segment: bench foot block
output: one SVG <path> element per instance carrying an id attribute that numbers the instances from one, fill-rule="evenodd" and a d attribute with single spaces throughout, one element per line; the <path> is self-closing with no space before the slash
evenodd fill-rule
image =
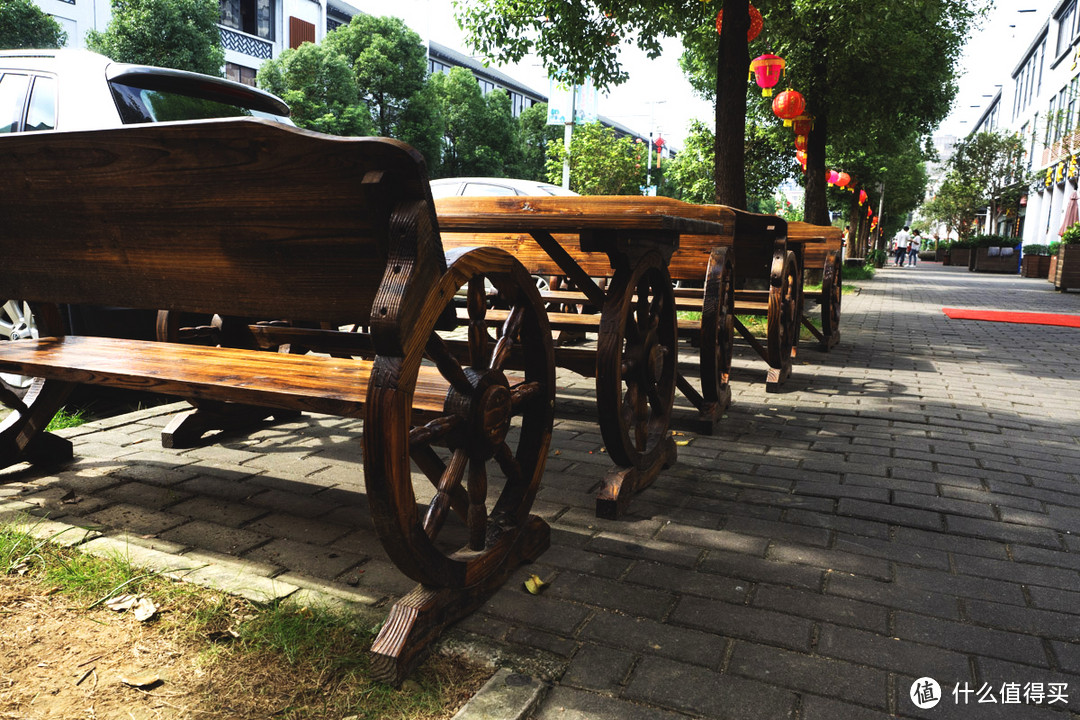
<path id="1" fill-rule="evenodd" d="M 673 438 L 669 436 L 661 444 L 655 461 L 649 467 L 614 467 L 605 476 L 596 499 L 596 517 L 604 519 L 619 519 L 625 511 L 634 495 L 650 485 L 661 471 L 675 463 L 677 456 L 677 447 Z"/>
<path id="2" fill-rule="evenodd" d="M 173 418 L 162 432 L 161 437 L 162 447 L 170 449 L 190 448 L 201 444 L 206 433 L 214 431 L 250 431 L 271 417 L 278 421 L 293 420 L 301 415 L 300 411 L 274 409 L 243 405 L 231 405 L 225 404 L 215 408 L 201 407 L 181 413 Z"/>
<path id="3" fill-rule="evenodd" d="M 538 516 L 531 516 L 500 567 L 475 586 L 464 588 L 434 588 L 421 584 L 399 600 L 392 608 L 370 651 L 372 658 L 371 673 L 377 680 L 397 686 L 422 662 L 444 629 L 471 613 L 490 598 L 520 564 L 536 560 L 550 546 L 550 526 Z"/>
<path id="4" fill-rule="evenodd" d="M 766 381 L 766 392 L 772 393 L 780 391 L 783 384 L 791 375 L 792 366 L 786 366 L 781 368 L 774 368 L 770 367 L 768 373 Z"/>

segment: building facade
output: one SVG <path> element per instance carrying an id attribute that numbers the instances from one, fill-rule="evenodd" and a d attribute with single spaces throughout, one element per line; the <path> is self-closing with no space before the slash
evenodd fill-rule
<path id="1" fill-rule="evenodd" d="M 988 220 L 987 224 L 994 232 L 1022 236 L 1024 244 L 1045 244 L 1058 239 L 1066 203 L 1077 188 L 1080 153 L 1080 21 L 1076 0 L 1055 0 L 1047 18 L 1029 39 L 1009 77 L 1001 79 L 1000 87 L 974 127 L 973 133 L 987 131 L 1019 133 L 1024 143 L 1023 172 L 1035 174 L 1035 179 L 1019 206 Z"/>

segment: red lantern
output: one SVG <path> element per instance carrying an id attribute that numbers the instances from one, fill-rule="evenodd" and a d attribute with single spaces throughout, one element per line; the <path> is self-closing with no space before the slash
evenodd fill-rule
<path id="1" fill-rule="evenodd" d="M 772 97 L 772 88 L 778 83 L 785 66 L 785 61 L 780 57 L 770 54 L 764 54 L 751 61 L 750 66 L 751 73 L 756 76 L 756 82 L 762 89 L 762 97 Z"/>
<path id="2" fill-rule="evenodd" d="M 761 14 L 751 3 L 748 8 L 750 20 L 750 26 L 747 32 L 747 42 L 753 41 L 759 35 L 763 28 L 763 22 Z M 716 27 L 718 34 L 721 33 L 723 10 L 720 10 L 716 17 Z"/>
<path id="3" fill-rule="evenodd" d="M 868 201 L 868 196 L 865 190 L 859 190 L 859 204 L 860 206 L 864 204 Z"/>
<path id="4" fill-rule="evenodd" d="M 792 126 L 793 130 L 797 136 L 807 136 L 812 129 L 813 121 L 812 117 L 808 115 L 801 115 L 792 121 Z"/>
<path id="5" fill-rule="evenodd" d="M 795 140 L 795 146 L 798 151 L 806 152 L 808 141 L 807 135 L 796 135 Z"/>
<path id="6" fill-rule="evenodd" d="M 829 170 L 826 176 L 827 184 L 833 185 L 837 184 L 839 177 L 839 173 L 834 170 Z"/>
<path id="7" fill-rule="evenodd" d="M 801 115 L 805 107 L 805 101 L 799 92 L 789 89 L 782 92 L 774 98 L 772 105 L 773 111 L 776 116 L 784 120 L 784 126 L 791 126 L 793 119 Z"/>
<path id="8" fill-rule="evenodd" d="M 851 179 L 849 173 L 839 172 L 838 177 L 835 184 L 845 189 L 849 183 Z"/>

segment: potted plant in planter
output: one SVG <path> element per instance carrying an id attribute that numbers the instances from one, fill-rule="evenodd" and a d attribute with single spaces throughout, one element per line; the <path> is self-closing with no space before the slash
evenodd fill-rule
<path id="1" fill-rule="evenodd" d="M 1048 246 L 1050 258 L 1047 278 L 1051 283 L 1055 282 L 1056 276 L 1056 270 L 1061 242 L 1059 241 L 1052 241 Z"/>
<path id="2" fill-rule="evenodd" d="M 969 265 L 972 244 L 972 240 L 962 238 L 953 243 L 949 252 L 949 264 L 960 267 L 968 267 Z"/>
<path id="3" fill-rule="evenodd" d="M 1019 256 L 1015 249 L 1021 243 L 1021 238 L 1015 237 L 1006 237 L 999 235 L 981 235 L 973 238 L 972 254 L 970 260 L 969 269 L 975 272 L 1002 273 L 1017 273 L 1019 268 Z"/>
<path id="4" fill-rule="evenodd" d="M 946 265 L 950 264 L 949 252 L 952 242 L 943 239 L 942 241 L 938 242 L 935 252 L 935 260 Z"/>
<path id="5" fill-rule="evenodd" d="M 1027 278 L 1047 278 L 1049 274 L 1050 262 L 1050 251 L 1047 245 L 1030 244 L 1022 246 L 1021 276 Z"/>
<path id="6" fill-rule="evenodd" d="M 1068 228 L 1062 236 L 1062 242 L 1059 250 L 1054 283 L 1056 289 L 1064 291 L 1080 288 L 1080 222 Z"/>

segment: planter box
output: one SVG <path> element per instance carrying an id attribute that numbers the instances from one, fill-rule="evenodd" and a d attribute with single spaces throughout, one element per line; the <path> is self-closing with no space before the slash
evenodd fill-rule
<path id="1" fill-rule="evenodd" d="M 975 272 L 1017 274 L 1019 266 L 1019 255 L 1013 247 L 990 247 L 988 248 L 976 248 L 972 258 L 971 270 Z"/>
<path id="2" fill-rule="evenodd" d="M 1027 278 L 1048 278 L 1050 269 L 1051 257 L 1043 255 L 1024 255 L 1021 264 L 1021 276 Z"/>
<path id="3" fill-rule="evenodd" d="M 1056 270 L 1058 262 L 1058 258 L 1057 254 L 1053 254 L 1050 258 L 1048 273 L 1047 279 L 1053 284 L 1056 280 Z"/>
<path id="4" fill-rule="evenodd" d="M 948 265 L 948 250 L 939 246 L 935 252 L 935 256 L 934 260 Z"/>
<path id="5" fill-rule="evenodd" d="M 970 248 L 959 248 L 953 247 L 950 252 L 950 264 L 959 267 L 968 267 L 970 259 Z"/>
<path id="6" fill-rule="evenodd" d="M 1058 260 L 1054 280 L 1055 289 L 1066 291 L 1073 289 L 1080 289 L 1080 245 L 1062 245 L 1058 254 Z"/>

